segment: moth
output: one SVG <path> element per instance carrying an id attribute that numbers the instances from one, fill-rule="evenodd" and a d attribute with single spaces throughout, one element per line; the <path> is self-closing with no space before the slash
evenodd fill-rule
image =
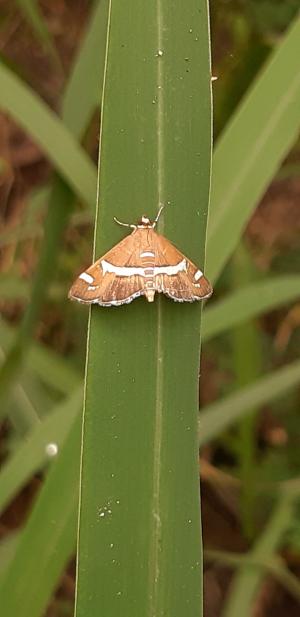
<path id="1" fill-rule="evenodd" d="M 117 306 L 129 303 L 139 296 L 144 296 L 148 302 L 154 302 L 155 293 L 162 293 L 177 302 L 190 302 L 209 298 L 213 291 L 212 286 L 199 268 L 162 235 L 158 234 L 155 230 L 162 208 L 162 206 L 153 222 L 145 215 L 136 225 L 124 223 L 114 219 L 118 224 L 133 229 L 132 233 L 123 239 L 94 263 L 76 279 L 69 292 L 69 298 L 87 304 L 98 304 L 102 306 Z"/>

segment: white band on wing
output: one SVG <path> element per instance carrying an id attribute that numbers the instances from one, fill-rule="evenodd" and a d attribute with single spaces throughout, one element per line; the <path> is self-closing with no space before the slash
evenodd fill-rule
<path id="1" fill-rule="evenodd" d="M 103 259 L 100 262 L 102 267 L 103 275 L 108 272 L 120 276 L 128 277 L 136 275 L 140 276 L 145 277 L 149 276 L 149 268 L 135 267 L 128 267 L 116 266 Z M 187 263 L 185 259 L 184 259 L 176 265 L 168 266 L 162 266 L 154 268 L 153 276 L 161 274 L 166 274 L 170 276 L 178 274 L 181 271 L 187 271 Z M 145 270 L 148 270 L 148 274 L 146 274 Z"/>
<path id="2" fill-rule="evenodd" d="M 93 283 L 94 279 L 92 276 L 85 272 L 84 272 L 79 275 L 79 279 L 84 280 L 85 282 L 90 284 Z"/>
<path id="3" fill-rule="evenodd" d="M 154 272 L 155 275 L 160 274 L 166 274 L 170 276 L 175 275 L 182 271 L 186 272 L 187 270 L 187 263 L 185 259 L 182 260 L 182 261 L 175 265 L 171 266 L 165 266 L 155 267 Z"/>
<path id="4" fill-rule="evenodd" d="M 144 276 L 144 268 L 140 267 L 128 267 L 116 266 L 107 261 L 103 259 L 100 261 L 102 268 L 104 276 L 107 272 L 112 273 L 118 276 L 122 276 L 126 277 L 135 275 Z"/>
<path id="5" fill-rule="evenodd" d="M 203 278 L 203 272 L 201 270 L 197 270 L 194 276 L 194 278 L 197 282 L 202 276 Z"/>

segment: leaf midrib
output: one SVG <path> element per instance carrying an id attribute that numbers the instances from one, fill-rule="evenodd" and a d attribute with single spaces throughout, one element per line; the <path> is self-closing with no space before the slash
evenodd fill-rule
<path id="1" fill-rule="evenodd" d="M 153 501 L 150 524 L 149 578 L 149 597 L 148 611 L 149 617 L 153 617 L 157 614 L 158 596 L 157 597 L 159 587 L 158 582 L 160 574 L 159 555 L 161 531 L 161 461 L 162 443 L 163 389 L 164 385 L 163 374 L 162 316 L 162 299 L 160 296 L 157 301 L 156 344 L 156 382 L 153 457 L 153 468 L 152 489 Z M 163 47 L 163 24 L 162 1 L 157 0 L 157 95 L 156 118 L 157 153 L 157 208 L 163 204 L 164 190 L 164 118 L 163 58 L 160 54 L 164 52 Z"/>

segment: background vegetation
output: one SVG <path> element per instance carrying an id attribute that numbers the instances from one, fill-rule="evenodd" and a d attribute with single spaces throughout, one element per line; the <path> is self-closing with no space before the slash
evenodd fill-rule
<path id="1" fill-rule="evenodd" d="M 204 309 L 199 438 L 201 449 L 202 501 L 205 572 L 205 617 L 299 614 L 300 591 L 299 462 L 299 281 L 299 171 L 300 79 L 298 61 L 300 50 L 300 28 L 297 0 L 216 0 L 211 7 L 213 74 L 219 78 L 214 84 L 214 126 L 215 140 L 206 270 L 215 283 L 215 296 Z M 91 261 L 93 211 L 95 204 L 99 118 L 108 2 L 54 0 L 41 2 L 17 0 L 1 4 L 0 22 L 1 192 L 0 246 L 1 357 L 0 388 L 1 403 L 0 480 L 1 527 L 0 566 L 1 601 L 6 615 L 22 617 L 65 617 L 73 614 L 75 575 L 74 552 L 77 516 L 80 421 L 87 323 L 87 312 L 67 301 L 66 296 L 72 277 Z"/>

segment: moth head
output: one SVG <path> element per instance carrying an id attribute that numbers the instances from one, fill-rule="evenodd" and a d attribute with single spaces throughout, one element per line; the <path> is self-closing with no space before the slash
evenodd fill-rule
<path id="1" fill-rule="evenodd" d="M 152 222 L 150 220 L 147 216 L 143 215 L 140 220 L 137 226 L 146 227 L 152 226 Z"/>

